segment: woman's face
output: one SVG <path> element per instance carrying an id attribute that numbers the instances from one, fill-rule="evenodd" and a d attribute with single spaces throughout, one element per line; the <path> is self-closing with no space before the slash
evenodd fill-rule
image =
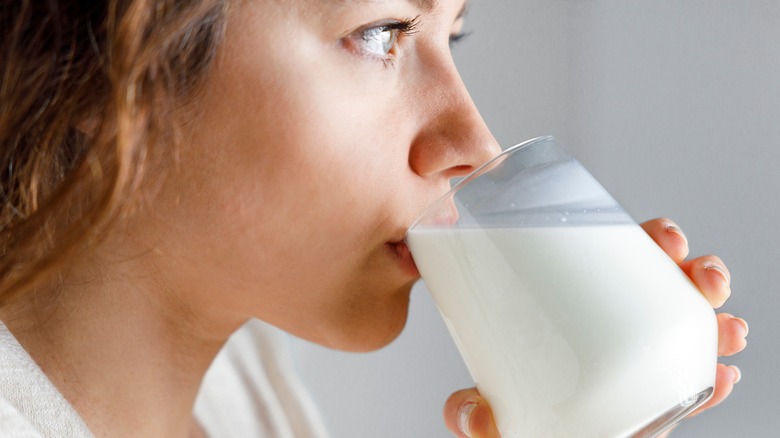
<path id="1" fill-rule="evenodd" d="M 256 316 L 304 338 L 336 348 L 352 350 L 375 349 L 393 340 L 405 324 L 410 290 L 419 275 L 402 242 L 407 227 L 426 205 L 448 189 L 450 177 L 464 174 L 496 154 L 499 149 L 469 97 L 453 64 L 448 44 L 450 36 L 460 31 L 465 0 L 282 0 L 236 2 L 228 14 L 227 30 L 214 68 L 194 106 L 195 114 L 184 129 L 184 144 L 159 197 L 152 220 L 166 232 L 155 236 L 156 253 L 165 257 L 161 268 L 167 287 L 185 294 L 193 309 L 206 309 L 214 317 L 237 318 Z"/>

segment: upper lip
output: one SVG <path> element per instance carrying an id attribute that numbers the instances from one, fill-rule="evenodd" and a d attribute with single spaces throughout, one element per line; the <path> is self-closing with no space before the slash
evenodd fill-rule
<path id="1" fill-rule="evenodd" d="M 389 245 L 393 245 L 406 244 L 406 233 L 405 231 L 400 239 L 389 240 L 387 243 Z"/>
<path id="2" fill-rule="evenodd" d="M 445 205 L 437 204 L 437 208 L 434 210 L 425 210 L 424 213 L 413 222 L 410 228 L 422 223 L 426 225 L 453 225 L 458 222 L 459 213 L 453 199 L 449 198 Z"/>
<path id="3" fill-rule="evenodd" d="M 452 189 L 448 184 L 446 190 L 424 203 L 422 208 L 418 208 L 416 213 L 411 220 L 400 222 L 406 226 L 398 227 L 397 231 L 387 243 L 391 245 L 396 245 L 401 243 L 405 243 L 408 230 L 418 224 L 420 220 L 432 214 L 431 210 L 435 205 L 439 205 L 434 214 L 425 224 L 448 225 L 455 224 L 459 218 L 459 214 L 452 197 L 449 197 L 446 203 L 446 207 L 441 205 L 442 197 Z"/>

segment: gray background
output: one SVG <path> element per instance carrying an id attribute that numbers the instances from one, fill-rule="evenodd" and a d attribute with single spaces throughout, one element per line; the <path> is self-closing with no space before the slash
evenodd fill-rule
<path id="1" fill-rule="evenodd" d="M 723 406 L 687 421 L 675 432 L 678 437 L 772 437 L 780 434 L 780 380 L 776 373 L 780 351 L 777 286 L 780 282 L 780 232 L 778 228 L 780 170 L 780 3 L 776 0 L 508 0 L 487 2 L 476 0 L 469 11 L 467 28 L 474 33 L 456 48 L 455 55 L 463 77 L 493 133 L 505 147 L 537 135 L 554 134 L 573 152 L 638 220 L 667 215 L 679 223 L 690 239 L 692 255 L 719 254 L 732 271 L 734 296 L 722 310 L 747 318 L 751 328 L 748 350 L 723 362 L 740 366 L 744 377 Z M 334 437 L 448 437 L 440 416 L 445 398 L 454 390 L 473 385 L 424 287 L 415 288 L 409 323 L 401 338 L 380 352 L 359 355 L 334 352 L 296 340 L 294 344 L 301 372 L 323 411 Z"/>

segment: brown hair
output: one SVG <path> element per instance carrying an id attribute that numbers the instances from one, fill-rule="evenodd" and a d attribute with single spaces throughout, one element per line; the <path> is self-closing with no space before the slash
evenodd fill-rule
<path id="1" fill-rule="evenodd" d="M 15 0 L 0 2 L 0 202 L 0 307 L 50 277 L 70 258 L 99 239 L 128 209 L 149 163 L 171 154 L 175 108 L 196 92 L 211 63 L 224 26 L 225 5 L 219 0 L 112 0 L 101 2 Z"/>

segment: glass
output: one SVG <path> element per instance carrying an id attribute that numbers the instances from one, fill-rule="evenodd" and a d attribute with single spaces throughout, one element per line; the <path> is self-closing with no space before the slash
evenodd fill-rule
<path id="1" fill-rule="evenodd" d="M 709 399 L 713 392 L 717 358 L 717 324 L 713 308 L 676 264 L 658 247 L 578 161 L 558 147 L 553 137 L 540 137 L 508 149 L 456 184 L 450 192 L 426 210 L 408 231 L 406 241 L 420 271 L 481 394 L 489 401 L 503 437 L 655 437 Z"/>

